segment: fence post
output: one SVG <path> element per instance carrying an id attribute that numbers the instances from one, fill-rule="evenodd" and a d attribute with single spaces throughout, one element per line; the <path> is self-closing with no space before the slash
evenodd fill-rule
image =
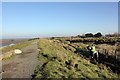
<path id="1" fill-rule="evenodd" d="M 108 58 L 108 53 L 106 49 L 105 50 L 105 57 Z"/>
<path id="2" fill-rule="evenodd" d="M 115 48 L 115 57 L 117 61 L 117 50 Z"/>

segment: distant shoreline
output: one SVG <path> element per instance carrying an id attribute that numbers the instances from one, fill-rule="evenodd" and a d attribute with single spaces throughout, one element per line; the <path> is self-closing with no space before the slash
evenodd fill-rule
<path id="1" fill-rule="evenodd" d="M 22 39 L 4 39 L 0 40 L 1 41 L 0 48 L 5 47 L 16 44 L 24 42 L 29 40 L 30 39 L 26 39 L 20 38 Z"/>
<path id="2" fill-rule="evenodd" d="M 12 43 L 13 44 L 6 45 L 4 46 L 0 45 L 0 48 L 3 48 L 9 46 L 16 45 Z"/>

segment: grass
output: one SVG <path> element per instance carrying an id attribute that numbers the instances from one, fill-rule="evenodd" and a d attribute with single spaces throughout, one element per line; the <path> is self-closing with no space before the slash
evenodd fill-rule
<path id="1" fill-rule="evenodd" d="M 85 49 L 85 45 L 83 44 L 79 44 L 79 46 L 75 46 L 77 44 L 74 44 L 70 45 L 59 42 L 53 41 L 55 40 L 44 39 L 40 39 L 38 46 L 40 49 L 41 50 L 39 56 L 38 54 L 38 58 L 40 62 L 40 63 L 35 71 L 35 77 L 33 78 L 89 78 L 87 79 L 92 78 L 118 78 L 118 75 L 114 73 L 113 73 L 109 70 L 103 65 L 98 65 L 100 66 L 91 63 L 85 59 L 81 57 L 81 55 L 74 53 L 75 49 L 76 49 L 75 47 L 81 47 L 82 50 Z M 74 47 L 72 47 L 70 46 L 74 46 Z"/>
<path id="2" fill-rule="evenodd" d="M 32 41 L 28 41 L 21 43 L 10 46 L 5 47 L 1 49 L 0 48 L 0 52 L 2 52 L 2 54 L 3 54 L 12 50 L 17 49 L 21 49 L 29 45 L 35 41 L 36 40 L 30 40 Z M 9 55 L 11 56 L 5 57 L 3 55 L 2 60 L 14 59 L 12 58 L 14 58 L 16 54 L 11 54 L 13 55 L 7 54 L 6 55 L 6 56 Z"/>
<path id="3" fill-rule="evenodd" d="M 11 56 L 7 58 L 3 58 L 2 60 L 4 61 L 5 60 L 13 59 L 15 56 L 15 54 L 11 55 Z"/>
<path id="4" fill-rule="evenodd" d="M 16 49 L 21 49 L 27 46 L 33 42 L 35 41 L 33 40 L 29 41 L 28 41 L 21 43 L 20 43 L 10 46 L 5 47 L 1 49 L 0 50 L 1 52 L 2 50 L 2 54 L 3 53 Z"/>

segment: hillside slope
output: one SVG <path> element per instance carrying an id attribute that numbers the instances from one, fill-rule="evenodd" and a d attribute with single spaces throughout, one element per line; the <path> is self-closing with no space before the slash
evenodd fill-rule
<path id="1" fill-rule="evenodd" d="M 117 78 L 118 76 L 118 75 L 113 73 L 104 66 L 102 65 L 98 65 L 100 66 L 91 63 L 87 60 L 83 58 L 79 55 L 75 53 L 74 54 L 75 48 L 72 47 L 67 44 L 62 43 L 58 41 L 46 39 L 40 39 L 38 46 L 39 46 L 40 52 L 38 58 L 40 62 L 40 63 L 35 71 L 35 77 L 33 78 Z M 81 43 L 81 47 L 83 46 Z"/>

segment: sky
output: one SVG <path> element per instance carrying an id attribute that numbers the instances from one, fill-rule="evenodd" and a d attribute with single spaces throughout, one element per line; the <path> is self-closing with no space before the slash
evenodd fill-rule
<path id="1" fill-rule="evenodd" d="M 107 34 L 111 33 L 118 32 L 118 3 L 116 2 L 3 2 L 2 5 L 2 34 L 3 38 L 20 38 L 39 37 L 43 37 L 62 36 L 73 36 L 81 34 L 89 33 L 93 33 L 94 34 L 98 32 L 100 32 L 103 34 Z"/>

